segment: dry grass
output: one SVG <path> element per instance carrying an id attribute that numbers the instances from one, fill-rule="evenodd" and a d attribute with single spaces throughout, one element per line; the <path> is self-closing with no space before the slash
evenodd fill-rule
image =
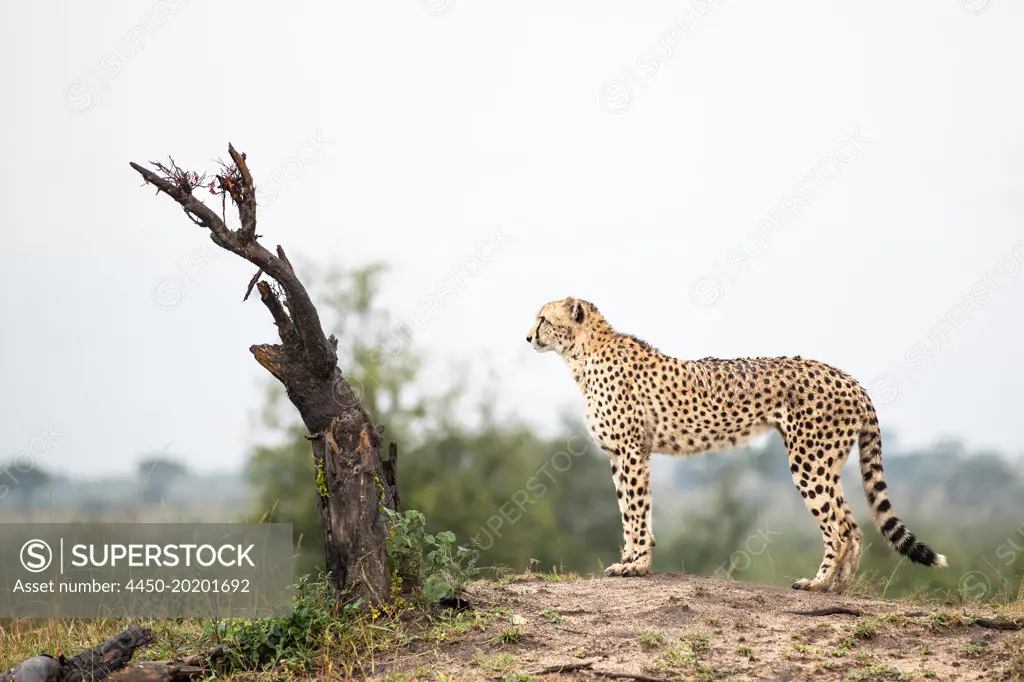
<path id="1" fill-rule="evenodd" d="M 169 658 L 191 653 L 204 641 L 203 621 L 198 619 L 165 620 L 85 619 L 52 619 L 48 620 L 0 620 L 0 671 L 5 671 L 30 657 L 41 654 L 56 655 L 74 653 L 89 648 L 111 637 L 127 627 L 128 623 L 135 622 L 153 630 L 156 635 L 156 643 L 146 649 L 147 658 L 154 660 Z"/>

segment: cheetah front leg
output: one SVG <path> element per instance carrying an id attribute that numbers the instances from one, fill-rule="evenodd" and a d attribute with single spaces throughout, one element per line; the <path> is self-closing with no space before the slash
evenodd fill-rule
<path id="1" fill-rule="evenodd" d="M 619 463 L 615 481 L 623 525 L 624 545 L 620 562 L 607 567 L 604 572 L 610 576 L 643 576 L 649 572 L 652 560 L 653 536 L 651 532 L 652 500 L 650 489 L 650 455 L 634 454 L 617 458 Z"/>
<path id="2" fill-rule="evenodd" d="M 627 561 L 629 557 L 633 556 L 633 537 L 630 533 L 630 509 L 627 496 L 629 492 L 628 479 L 622 465 L 629 466 L 629 460 L 614 453 L 608 452 L 608 459 L 611 464 L 611 479 L 615 484 L 615 496 L 618 501 L 618 517 L 623 523 L 623 546 L 620 555 L 621 563 L 616 563 L 604 569 L 607 574 L 613 566 L 620 566 Z"/>

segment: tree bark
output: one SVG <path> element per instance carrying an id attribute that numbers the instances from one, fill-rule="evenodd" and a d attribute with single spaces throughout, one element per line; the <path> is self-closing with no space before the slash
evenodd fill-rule
<path id="1" fill-rule="evenodd" d="M 192 222 L 208 230 L 212 242 L 258 266 L 242 301 L 246 300 L 255 286 L 278 329 L 280 344 L 257 344 L 249 347 L 257 362 L 281 382 L 309 432 L 316 471 L 315 486 L 325 546 L 326 569 L 336 590 L 351 590 L 351 596 L 376 604 L 390 599 L 390 577 L 385 548 L 386 532 L 381 508 L 396 508 L 397 492 L 393 472 L 386 472 L 380 454 L 380 436 L 367 412 L 337 365 L 337 338 L 325 336 L 317 310 L 280 245 L 273 254 L 259 243 L 256 231 L 256 193 L 245 155 L 228 146 L 231 164 L 221 162 L 221 169 L 212 178 L 179 168 L 171 158 L 168 163 L 153 162 L 156 172 L 135 163 L 129 164 L 151 185 L 177 202 Z M 200 187 L 221 198 L 221 217 L 193 194 Z M 229 229 L 223 216 L 228 199 L 237 209 L 240 228 Z M 276 283 L 260 281 L 264 273 Z"/>

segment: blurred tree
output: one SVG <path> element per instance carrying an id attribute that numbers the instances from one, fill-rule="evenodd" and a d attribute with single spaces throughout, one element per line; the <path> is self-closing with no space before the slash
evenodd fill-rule
<path id="1" fill-rule="evenodd" d="M 732 456 L 708 461 L 706 473 L 712 483 L 707 487 L 714 491 L 701 511 L 695 509 L 685 511 L 681 520 L 682 531 L 665 542 L 659 539 L 655 560 L 657 570 L 670 570 L 702 575 L 717 574 L 737 575 L 747 569 L 754 558 L 766 552 L 770 536 L 756 533 L 757 509 L 742 489 L 744 474 L 750 466 L 750 453 L 740 452 L 749 456 L 745 460 Z"/>
<path id="2" fill-rule="evenodd" d="M 48 488 L 55 477 L 37 465 L 32 466 L 24 471 L 18 468 L 16 460 L 0 468 L 6 483 L 0 489 L 11 493 L 13 499 L 22 512 L 27 513 L 32 508 L 36 496 L 39 491 Z"/>
<path id="3" fill-rule="evenodd" d="M 545 440 L 526 426 L 496 414 L 493 395 L 486 394 L 473 405 L 468 405 L 465 367 L 452 362 L 450 384 L 428 393 L 418 381 L 425 360 L 411 338 L 411 324 L 398 322 L 377 303 L 386 265 L 374 263 L 352 270 L 303 266 L 312 298 L 317 301 L 324 327 L 348 345 L 338 347 L 339 363 L 377 424 L 385 425 L 384 440 L 399 443 L 399 484 L 403 507 L 424 512 L 430 531 L 453 530 L 459 544 L 477 544 L 483 565 L 525 567 L 531 559 L 576 570 L 616 562 L 621 530 L 608 460 L 579 429 L 566 420 L 560 433 Z M 320 565 L 322 554 L 316 503 L 308 483 L 314 474 L 304 429 L 288 407 L 278 384 L 271 384 L 261 418 L 273 441 L 255 448 L 248 465 L 248 477 L 258 494 L 258 516 L 269 521 L 290 522 L 303 550 L 299 568 L 302 573 Z"/>
<path id="4" fill-rule="evenodd" d="M 566 418 L 558 435 L 546 439 L 537 437 L 529 427 L 496 418 L 489 400 L 479 409 L 478 426 L 468 427 L 453 419 L 438 425 L 434 432 L 410 458 L 402 460 L 403 497 L 441 528 L 462 529 L 481 551 L 484 564 L 524 569 L 533 558 L 546 570 L 554 566 L 572 570 L 597 570 L 618 560 L 617 550 L 621 539 L 621 523 L 606 455 L 594 445 L 583 431 Z"/>
<path id="5" fill-rule="evenodd" d="M 137 472 L 141 485 L 141 499 L 144 504 L 160 504 L 165 498 L 167 490 L 176 479 L 187 474 L 188 470 L 186 466 L 177 461 L 158 454 L 142 458 L 137 464 Z"/>
<path id="6" fill-rule="evenodd" d="M 960 461 L 945 484 L 949 502 L 962 507 L 971 507 L 983 504 L 987 504 L 994 515 L 999 511 L 993 504 L 1001 492 L 1018 489 L 1018 481 L 1015 473 L 1008 462 L 998 453 L 984 452 Z"/>

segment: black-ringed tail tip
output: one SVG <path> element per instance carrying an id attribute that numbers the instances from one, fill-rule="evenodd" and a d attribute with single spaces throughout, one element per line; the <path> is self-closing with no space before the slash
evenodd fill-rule
<path id="1" fill-rule="evenodd" d="M 907 557 L 911 562 L 932 567 L 945 567 L 949 563 L 944 555 L 938 554 L 927 545 L 919 541 L 895 515 L 888 497 L 887 485 L 883 477 L 883 469 L 881 461 L 881 439 L 877 419 L 873 414 L 862 428 L 858 441 L 860 456 L 860 464 L 863 486 L 876 526 L 889 543 L 893 550 Z"/>
<path id="2" fill-rule="evenodd" d="M 914 563 L 932 567 L 945 567 L 949 565 L 947 559 L 944 555 L 935 553 L 931 548 L 917 540 L 913 534 L 908 531 L 896 517 L 891 517 L 887 524 L 895 521 L 895 530 L 890 533 L 886 533 L 885 526 L 881 526 L 880 529 L 889 541 L 895 551 L 905 556 Z"/>

